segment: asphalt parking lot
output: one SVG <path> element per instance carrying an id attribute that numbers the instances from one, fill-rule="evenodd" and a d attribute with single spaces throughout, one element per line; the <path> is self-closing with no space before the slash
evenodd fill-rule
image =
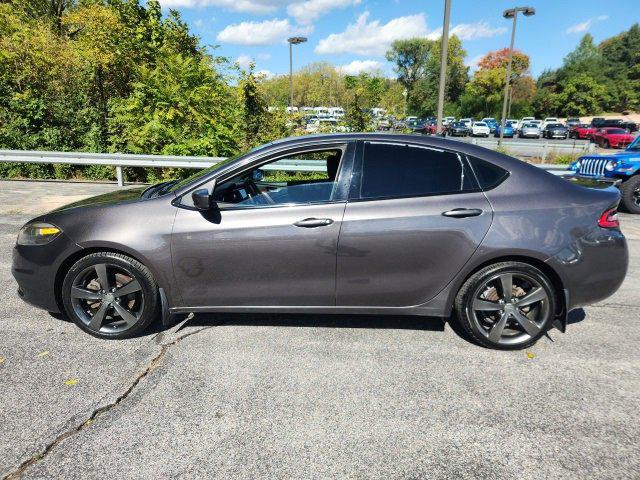
<path id="1" fill-rule="evenodd" d="M 1 478 L 338 478 L 640 478 L 639 401 L 640 390 L 640 216 L 621 215 L 622 228 L 628 239 L 631 255 L 628 277 L 617 294 L 601 303 L 573 313 L 566 335 L 554 330 L 528 351 L 493 352 L 467 343 L 449 324 L 431 319 L 311 315 L 201 315 L 184 325 L 125 341 L 104 341 L 88 336 L 73 325 L 27 305 L 18 298 L 10 271 L 11 251 L 19 227 L 31 217 L 58 204 L 117 188 L 111 185 L 0 181 L 0 470 Z"/>

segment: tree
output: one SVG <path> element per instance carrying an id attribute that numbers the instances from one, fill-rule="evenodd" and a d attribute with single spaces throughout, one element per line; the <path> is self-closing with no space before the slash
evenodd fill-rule
<path id="1" fill-rule="evenodd" d="M 422 116 L 435 114 L 437 106 L 437 95 L 440 71 L 441 40 L 433 41 L 420 38 L 395 41 L 386 55 L 387 59 L 395 63 L 394 69 L 398 75 L 398 80 L 405 88 L 407 92 L 407 106 L 410 113 Z M 445 102 L 456 102 L 463 91 L 468 80 L 468 68 L 464 63 L 466 52 L 457 36 L 453 35 L 449 38 L 445 98 Z"/>
<path id="2" fill-rule="evenodd" d="M 235 153 L 238 149 L 236 126 L 237 103 L 230 101 L 234 95 L 213 66 L 213 59 L 206 56 L 199 58 L 187 57 L 167 50 L 162 51 L 155 66 L 141 66 L 138 70 L 138 79 L 132 86 L 132 91 L 129 97 L 112 101 L 113 116 L 110 122 L 110 141 L 114 150 L 132 153 L 147 153 L 182 155 L 226 156 Z"/>
<path id="3" fill-rule="evenodd" d="M 486 116 L 500 117 L 501 113 L 501 107 L 503 102 L 507 68 L 509 56 L 509 49 L 503 49 L 489 52 L 478 62 L 478 69 L 466 87 L 463 103 L 467 109 L 466 115 L 479 117 Z M 510 83 L 512 91 L 512 113 L 529 109 L 528 104 L 535 94 L 534 80 L 528 75 L 529 57 L 522 52 L 514 50 L 513 57 Z"/>
<path id="4" fill-rule="evenodd" d="M 240 95 L 241 113 L 241 124 L 239 129 L 243 134 L 242 149 L 249 149 L 281 137 L 287 134 L 286 119 L 283 109 L 277 109 L 269 112 L 265 95 L 257 77 L 254 72 L 254 64 L 249 64 L 249 70 L 241 73 L 241 79 L 238 86 Z"/>
<path id="5" fill-rule="evenodd" d="M 595 81 L 592 77 L 585 73 L 581 73 L 577 75 L 570 77 L 564 85 L 563 90 L 558 96 L 558 100 L 562 113 L 566 115 L 580 116 L 597 111 L 605 91 L 605 87 Z"/>

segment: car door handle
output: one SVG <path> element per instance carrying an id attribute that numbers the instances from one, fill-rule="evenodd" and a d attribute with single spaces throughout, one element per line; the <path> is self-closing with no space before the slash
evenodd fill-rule
<path id="1" fill-rule="evenodd" d="M 448 217 L 461 218 L 477 216 L 481 215 L 484 212 L 480 209 L 475 209 L 458 208 L 443 212 L 442 215 Z"/>
<path id="2" fill-rule="evenodd" d="M 316 218 L 307 218 L 302 220 L 301 220 L 294 223 L 295 226 L 305 228 L 314 228 L 331 225 L 333 223 L 333 219 L 325 218 L 320 219 Z"/>

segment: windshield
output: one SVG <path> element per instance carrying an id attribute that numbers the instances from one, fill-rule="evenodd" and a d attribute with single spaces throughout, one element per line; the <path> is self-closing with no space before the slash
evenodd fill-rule
<path id="1" fill-rule="evenodd" d="M 486 126 L 486 123 L 482 122 L 477 122 L 476 121 L 475 126 L 479 126 L 481 127 Z"/>
<path id="2" fill-rule="evenodd" d="M 627 148 L 627 150 L 638 151 L 640 151 L 640 136 L 638 136 Z"/>
<path id="3" fill-rule="evenodd" d="M 173 192 L 187 185 L 192 182 L 194 182 L 210 173 L 211 172 L 224 166 L 236 160 L 265 146 L 266 145 L 262 145 L 253 149 L 248 152 L 244 152 L 240 154 L 227 158 L 207 168 L 200 170 L 188 177 L 172 185 L 169 191 Z"/>

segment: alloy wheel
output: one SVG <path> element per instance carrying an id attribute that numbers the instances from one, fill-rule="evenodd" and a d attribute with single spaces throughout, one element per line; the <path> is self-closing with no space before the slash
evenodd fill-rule
<path id="1" fill-rule="evenodd" d="M 503 272 L 482 283 L 474 292 L 469 306 L 472 320 L 480 332 L 492 343 L 506 345 L 516 345 L 526 343 L 541 332 L 550 314 L 550 303 L 548 293 L 538 281 L 529 275 L 519 272 Z"/>
<path id="2" fill-rule="evenodd" d="M 632 196 L 634 204 L 639 207 L 640 207 L 640 184 L 633 192 Z"/>
<path id="3" fill-rule="evenodd" d="M 118 333 L 130 329 L 138 322 L 144 308 L 144 297 L 141 285 L 133 273 L 121 266 L 107 263 L 99 263 L 88 267 L 77 274 L 72 283 L 70 294 L 71 303 L 75 312 L 83 323 L 90 329 L 102 333 Z"/>

